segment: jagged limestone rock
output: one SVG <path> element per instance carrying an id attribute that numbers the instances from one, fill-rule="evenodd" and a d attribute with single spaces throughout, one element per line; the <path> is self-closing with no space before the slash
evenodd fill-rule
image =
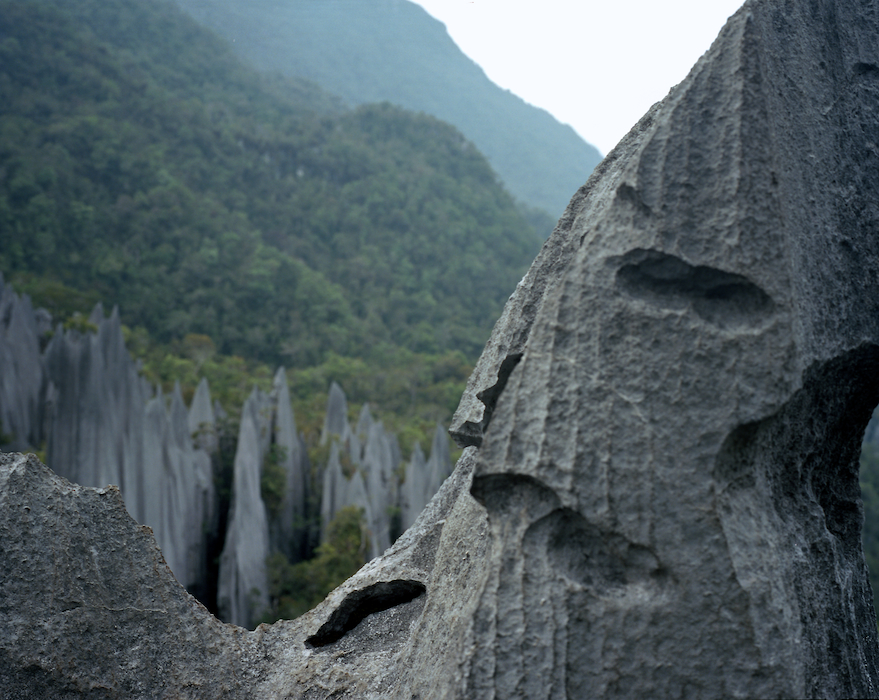
<path id="1" fill-rule="evenodd" d="M 362 466 L 370 510 L 369 530 L 370 534 L 371 554 L 370 559 L 379 556 L 391 545 L 391 510 L 396 504 L 398 500 L 395 456 L 392 444 L 393 437 L 385 430 L 381 421 L 376 421 L 370 426 L 364 452 Z"/>
<path id="2" fill-rule="evenodd" d="M 830 0 L 815 3 L 749 2 L 733 17 L 691 74 L 640 122 L 575 198 L 546 250 L 571 249 L 538 296 L 531 287 L 515 295 L 509 306 L 532 305 L 533 319 L 506 314 L 481 366 L 503 388 L 480 416 L 462 405 L 468 431 L 487 417 L 471 491 L 489 512 L 493 549 L 471 624 L 471 645 L 462 657 L 465 697 L 827 697 L 877 695 L 876 625 L 859 535 L 862 514 L 857 480 L 860 439 L 877 397 L 879 322 L 878 152 L 870 146 L 879 136 L 879 25 L 872 5 Z M 499 368 L 517 347 L 522 357 L 509 374 Z"/>
<path id="3" fill-rule="evenodd" d="M 282 457 L 281 462 L 285 475 L 285 490 L 278 514 L 270 521 L 271 548 L 285 554 L 290 561 L 296 562 L 302 557 L 306 502 L 307 480 L 309 467 L 307 455 L 297 431 L 285 370 L 280 367 L 275 376 L 273 382 L 273 395 L 275 406 L 273 423 L 274 429 L 273 443 L 280 449 Z"/>
<path id="4" fill-rule="evenodd" d="M 329 390 L 327 410 L 320 444 L 326 444 L 333 435 L 344 445 L 352 434 L 347 415 L 348 409 L 346 397 L 343 390 L 336 382 L 332 382 Z"/>
<path id="5" fill-rule="evenodd" d="M 116 488 L 94 489 L 70 484 L 30 456 L 0 453 L 0 584 L 4 604 L 0 608 L 0 699 L 5 700 L 71 700 L 82 697 L 146 700 L 157 697 L 246 699 L 263 698 L 382 697 L 393 691 L 400 674 L 399 660 L 415 623 L 430 606 L 433 618 L 446 624 L 462 613 L 451 594 L 430 600 L 424 593 L 439 570 L 439 581 L 453 582 L 446 572 L 452 562 L 436 557 L 442 536 L 475 538 L 473 562 L 455 570 L 454 585 L 466 585 L 472 578 L 487 546 L 485 516 L 468 492 L 473 461 L 471 449 L 413 527 L 382 558 L 371 562 L 316 608 L 302 617 L 249 631 L 218 621 L 181 587 L 167 567 L 149 529 L 131 520 Z M 435 651 L 465 640 L 447 635 L 434 635 Z M 454 512 L 454 524 L 446 524 Z"/>
<path id="6" fill-rule="evenodd" d="M 401 527 L 405 530 L 410 527 L 424 507 L 439 489 L 442 482 L 448 477 L 452 470 L 448 434 L 438 423 L 432 442 L 430 457 L 426 460 L 419 444 L 416 444 L 410 461 L 406 468 L 405 479 L 400 489 Z"/>
<path id="7" fill-rule="evenodd" d="M 362 444 L 366 442 L 373 424 L 375 422 L 371 414 L 368 403 L 364 403 L 361 409 L 355 431 Z"/>
<path id="8" fill-rule="evenodd" d="M 49 409 L 47 432 L 47 460 L 56 473 L 80 484 L 90 486 L 118 485 L 133 502 L 138 501 L 136 477 L 139 455 L 142 449 L 139 422 L 150 393 L 144 394 L 144 386 L 125 347 L 117 308 L 107 320 L 99 303 L 92 312 L 90 320 L 98 332 L 82 334 L 75 330 L 63 330 L 59 325 L 45 352 L 46 373 L 52 389 L 53 402 Z"/>
<path id="9" fill-rule="evenodd" d="M 432 442 L 430 456 L 425 466 L 427 474 L 426 493 L 426 502 L 439 490 L 441 484 L 450 474 L 452 470 L 452 464 L 449 447 L 449 440 L 447 432 L 442 425 L 437 424 Z"/>
<path id="10" fill-rule="evenodd" d="M 217 425 L 215 412 L 212 405 L 209 386 L 206 378 L 202 377 L 198 384 L 188 411 L 188 426 L 190 434 L 193 438 L 196 445 L 210 455 L 216 452 L 218 445 Z"/>
<path id="11" fill-rule="evenodd" d="M 45 375 L 40 354 L 40 338 L 47 329 L 35 312 L 27 295 L 18 296 L 10 285 L 5 285 L 0 274 L 0 447 L 11 450 L 23 450 L 39 445 L 43 437 Z"/>
<path id="12" fill-rule="evenodd" d="M 234 465 L 232 495 L 226 537 L 220 560 L 217 599 L 220 616 L 223 620 L 242 627 L 251 627 L 268 608 L 268 584 L 266 561 L 270 553 L 268 517 L 261 493 L 261 480 L 263 452 L 260 428 L 264 426 L 263 410 L 267 397 L 255 388 L 245 403 L 242 413 Z"/>
<path id="13" fill-rule="evenodd" d="M 140 526 L 128 515 L 116 486 L 99 489 L 77 486 L 56 475 L 31 456 L 0 454 L 0 585 L 0 698 L 7 700 L 71 700 L 84 697 L 142 699 L 166 696 L 181 698 L 243 698 L 242 686 L 252 683 L 250 667 L 257 655 L 254 637 L 216 620 L 182 588 L 166 565 L 148 527 Z"/>
<path id="14" fill-rule="evenodd" d="M 204 584 L 207 571 L 208 526 L 215 522 L 216 506 L 211 459 L 204 450 L 195 448 L 189 430 L 188 412 L 183 401 L 179 385 L 175 383 L 168 420 L 168 435 L 165 441 L 165 484 L 163 488 L 165 541 L 168 545 L 163 545 L 163 554 L 166 546 L 175 552 L 176 561 L 172 562 L 166 552 L 166 559 L 180 582 L 190 590 Z"/>
<path id="15" fill-rule="evenodd" d="M 118 485 L 132 517 L 152 527 L 169 565 L 184 587 L 203 588 L 207 563 L 207 530 L 216 516 L 211 461 L 206 451 L 194 448 L 190 428 L 190 415 L 184 406 L 178 385 L 172 394 L 169 413 L 160 390 L 155 397 L 125 347 L 118 311 L 115 307 L 108 319 L 99 303 L 88 319 L 97 332 L 84 334 L 59 327 L 46 349 L 45 362 L 51 397 L 48 414 L 48 461 L 58 474 L 86 486 Z M 206 384 L 200 391 L 210 407 Z"/>
<path id="16" fill-rule="evenodd" d="M 335 441 L 331 443 L 329 459 L 324 468 L 322 479 L 321 522 L 321 540 L 325 541 L 328 535 L 328 526 L 336 514 L 344 505 L 346 489 L 346 481 L 341 466 L 339 445 Z"/>
<path id="17" fill-rule="evenodd" d="M 429 500 L 426 496 L 428 489 L 427 483 L 426 462 L 420 443 L 416 443 L 409 462 L 406 467 L 404 479 L 400 489 L 401 527 L 405 531 L 412 525 Z"/>

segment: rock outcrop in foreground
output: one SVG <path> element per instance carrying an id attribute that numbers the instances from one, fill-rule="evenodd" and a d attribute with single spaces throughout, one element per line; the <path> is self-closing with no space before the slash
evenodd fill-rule
<path id="1" fill-rule="evenodd" d="M 126 349 L 117 308 L 106 318 L 101 304 L 95 306 L 83 332 L 57 324 L 50 338 L 51 318 L 44 309 L 34 310 L 27 295 L 18 296 L 0 275 L 0 450 L 26 452 L 45 441 L 49 462 L 55 473 L 83 486 L 118 485 L 129 512 L 139 523 L 149 525 L 175 578 L 202 601 L 216 600 L 221 620 L 252 628 L 268 609 L 269 583 L 266 558 L 279 551 L 291 562 L 299 562 L 315 545 L 308 525 L 314 515 L 308 494 L 310 466 L 303 437 L 297 431 L 285 370 L 278 369 L 269 394 L 255 388 L 244 405 L 235 454 L 229 513 L 221 507 L 215 484 L 221 426 L 212 404 L 207 379 L 202 379 L 187 410 L 178 384 L 168 398 L 149 384 Z M 365 403 L 355 431 L 348 423 L 346 397 L 340 385 L 332 384 L 323 441 L 330 441 L 336 464 L 316 465 L 324 474 L 324 529 L 342 508 L 354 506 L 363 510 L 369 558 L 378 557 L 415 518 L 452 470 L 446 432 L 438 426 L 428 462 L 418 446 L 405 472 L 405 493 L 400 494 L 398 472 L 402 459 L 396 437 L 373 419 Z M 263 466 L 272 459 L 283 471 L 283 483 L 276 485 L 278 501 L 270 511 L 262 499 Z M 224 544 L 217 577 L 211 573 L 211 551 L 218 541 Z M 342 449 L 355 474 L 344 475 L 337 456 Z M 394 510 L 402 511 L 400 522 L 391 522 Z"/>
<path id="2" fill-rule="evenodd" d="M 452 432 L 467 448 L 453 474 L 407 533 L 304 617 L 248 632 L 219 624 L 174 584 L 147 532 L 130 521 L 116 493 L 72 487 L 35 462 L 14 455 L 0 461 L 0 696 L 15 697 L 145 697 L 388 698 L 877 697 L 879 644 L 861 543 L 857 453 L 879 390 L 879 8 L 856 0 L 750 0 L 730 21 L 690 75 L 646 115 L 581 189 L 504 311 L 463 398 Z"/>

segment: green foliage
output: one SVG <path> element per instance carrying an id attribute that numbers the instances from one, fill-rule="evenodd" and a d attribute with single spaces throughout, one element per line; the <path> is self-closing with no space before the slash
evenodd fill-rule
<path id="1" fill-rule="evenodd" d="M 341 509 L 329 526 L 327 541 L 317 548 L 315 557 L 311 560 L 291 565 L 281 553 L 272 554 L 267 561 L 271 607 L 263 617 L 262 622 L 273 622 L 280 619 L 292 619 L 306 612 L 322 601 L 328 593 L 356 572 L 366 561 L 365 556 L 369 545 L 361 509 L 351 506 Z"/>
<path id="2" fill-rule="evenodd" d="M 64 322 L 63 327 L 67 330 L 75 330 L 83 334 L 86 334 L 91 332 L 96 333 L 98 329 L 96 325 L 90 321 L 82 314 L 78 312 L 75 312 Z"/>
<path id="3" fill-rule="evenodd" d="M 435 119 L 387 105 L 368 105 L 344 114 L 332 99 L 301 82 L 264 79 L 238 63 L 227 47 L 169 4 L 158 0 L 77 0 L 76 9 L 62 0 L 18 2 L 0 1 L 0 226 L 4 231 L 0 270 L 9 278 L 31 279 L 34 298 L 68 314 L 89 309 L 62 303 L 58 290 L 70 289 L 119 307 L 123 318 L 164 344 L 192 335 L 210 336 L 218 353 L 301 367 L 319 365 L 330 355 L 364 358 L 386 346 L 433 354 L 456 348 L 472 358 L 479 351 L 498 312 L 538 248 L 534 233 L 485 160 L 455 129 Z"/>
<path id="4" fill-rule="evenodd" d="M 64 284 L 49 274 L 17 273 L 10 276 L 7 280 L 18 293 L 30 295 L 36 306 L 46 308 L 55 319 L 67 319 L 78 313 L 86 318 L 93 308 L 101 299 L 100 293 L 93 289 L 79 290 Z"/>
<path id="5" fill-rule="evenodd" d="M 243 4 L 224 0 L 177 0 L 181 5 L 220 34 L 235 40 L 234 49 L 261 68 L 309 78 L 356 105 L 387 100 L 411 110 L 428 113 L 455 125 L 490 161 L 517 198 L 552 214 L 549 230 L 602 156 L 566 125 L 559 124 L 551 115 L 490 82 L 483 71 L 458 49 L 442 25 L 414 3 L 398 0 L 378 2 L 352 2 L 252 0 Z M 591 109 L 589 94 L 582 94 L 584 109 Z M 267 30 L 276 40 L 265 41 Z"/>

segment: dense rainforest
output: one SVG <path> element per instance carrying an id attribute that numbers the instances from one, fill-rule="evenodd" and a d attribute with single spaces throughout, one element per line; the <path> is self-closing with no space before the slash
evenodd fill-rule
<path id="1" fill-rule="evenodd" d="M 415 111 L 428 113 L 456 126 L 485 154 L 512 194 L 529 208 L 539 226 L 548 234 L 571 198 L 601 159 L 600 153 L 552 115 L 491 82 L 482 69 L 459 49 L 442 23 L 410 0 L 335 0 L 318 2 L 307 0 L 175 0 L 178 4 L 203 24 L 232 42 L 233 50 L 259 68 L 312 80 L 354 105 L 387 101 Z M 585 110 L 595 108 L 588 94 L 581 94 Z"/>
<path id="2" fill-rule="evenodd" d="M 119 305 L 126 324 L 145 327 L 161 343 L 193 333 L 210 336 L 219 351 L 299 366 L 319 364 L 330 352 L 364 358 L 391 345 L 429 354 L 455 349 L 474 357 L 499 310 L 539 246 L 538 236 L 517 210 L 483 156 L 453 128 L 437 120 L 383 104 L 346 111 L 316 87 L 292 81 L 269 81 L 241 66 L 225 45 L 168 3 L 121 0 L 3 2 L 0 11 L 0 224 L 4 231 L 0 270 L 41 302 L 66 304 L 68 287 Z M 57 290 L 55 302 L 41 297 L 41 290 Z"/>

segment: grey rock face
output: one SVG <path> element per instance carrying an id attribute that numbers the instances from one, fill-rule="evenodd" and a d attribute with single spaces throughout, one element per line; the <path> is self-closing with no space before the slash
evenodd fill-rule
<path id="1" fill-rule="evenodd" d="M 428 601 L 425 591 L 431 584 L 441 534 L 474 536 L 481 547 L 473 555 L 484 554 L 487 541 L 484 515 L 468 493 L 473 455 L 464 460 L 415 524 L 381 559 L 372 561 L 314 610 L 295 620 L 249 630 L 219 622 L 180 586 L 166 565 L 148 527 L 139 527 L 126 511 L 117 488 L 94 489 L 77 486 L 57 476 L 31 456 L 0 454 L 0 609 L 0 698 L 6 700 L 71 699 L 85 697 L 143 700 L 154 697 L 243 699 L 303 697 L 387 698 L 399 680 L 399 664 L 415 625 L 430 605 L 432 619 L 445 624 L 462 612 L 451 595 Z M 474 568 L 469 565 L 470 579 L 458 568 L 453 586 L 471 581 Z M 432 640 L 443 645 L 460 643 L 464 640 L 437 634 Z M 439 560 L 445 582 L 451 582 L 445 560 Z M 444 525 L 453 512 L 457 525 Z"/>
<path id="2" fill-rule="evenodd" d="M 394 437 L 385 431 L 381 422 L 373 419 L 366 403 L 361 409 L 356 430 L 352 430 L 347 418 L 347 398 L 339 385 L 333 381 L 330 387 L 327 410 L 321 442 L 331 444 L 330 458 L 324 470 L 321 512 L 321 538 L 326 539 L 330 522 L 341 509 L 350 506 L 361 509 L 370 544 L 369 557 L 374 558 L 383 553 L 391 544 L 391 526 L 390 509 L 396 506 L 398 499 L 395 471 L 400 461 L 399 448 Z M 340 463 L 344 453 L 353 465 L 353 474 L 347 479 Z"/>
<path id="3" fill-rule="evenodd" d="M 329 392 L 328 402 L 323 431 L 321 437 L 321 444 L 325 444 L 333 435 L 343 443 L 347 442 L 352 433 L 347 415 L 348 409 L 346 397 L 343 390 L 336 382 L 332 382 Z"/>
<path id="4" fill-rule="evenodd" d="M 216 416 L 211 401 L 209 385 L 206 378 L 202 378 L 197 387 L 188 412 L 188 427 L 190 435 L 194 438 L 196 445 L 210 455 L 216 453 L 218 442 L 217 437 Z"/>
<path id="5" fill-rule="evenodd" d="M 205 451 L 194 447 L 190 429 L 190 416 L 183 403 L 178 386 L 171 396 L 170 414 L 160 391 L 154 398 L 149 384 L 142 379 L 124 344 L 117 309 L 106 319 L 99 304 L 89 317 L 98 332 L 83 334 L 58 328 L 47 347 L 44 360 L 49 389 L 48 426 L 48 461 L 58 474 L 85 486 L 119 485 L 131 516 L 152 527 L 168 564 L 183 585 L 190 587 L 203 583 L 206 564 L 206 530 L 216 516 L 211 459 Z M 194 411 L 199 421 L 211 420 L 202 403 L 210 401 L 206 385 L 197 392 Z"/>
<path id="6" fill-rule="evenodd" d="M 97 328 L 97 333 L 81 334 L 74 330 L 64 332 L 59 326 L 46 349 L 45 364 L 53 402 L 49 409 L 47 460 L 58 474 L 83 485 L 92 486 L 118 485 L 132 504 L 139 502 L 138 464 L 143 448 L 140 422 L 144 405 L 151 393 L 137 375 L 136 369 L 124 345 L 118 313 L 116 309 L 107 320 L 99 304 L 89 318 Z M 137 518 L 137 505 L 133 511 Z"/>
<path id="7" fill-rule="evenodd" d="M 823 697 L 876 696 L 877 656 L 875 620 L 859 537 L 861 514 L 857 476 L 860 438 L 877 398 L 879 310 L 874 292 L 879 251 L 876 179 L 879 157 L 864 147 L 879 135 L 877 22 L 874 12 L 855 2 L 748 3 L 733 17 L 692 73 L 639 123 L 574 200 L 543 255 L 568 246 L 562 265 L 542 287 L 522 285 L 510 307 L 535 308 L 533 318 L 505 314 L 462 408 L 459 434 L 483 436 L 471 491 L 489 512 L 493 548 L 471 625 L 472 647 L 463 657 L 465 697 L 668 697 Z M 491 390 L 492 381 L 506 387 L 480 415 L 472 399 Z M 521 359 L 506 376 L 498 368 L 521 349 Z"/>
<path id="8" fill-rule="evenodd" d="M 400 489 L 401 527 L 405 531 L 413 524 L 427 502 L 425 495 L 428 489 L 427 484 L 426 461 L 420 444 L 415 443 L 410 461 L 406 466 L 405 477 Z"/>
<path id="9" fill-rule="evenodd" d="M 398 502 L 396 469 L 398 465 L 392 444 L 393 437 L 385 431 L 381 421 L 371 423 L 364 451 L 363 463 L 364 479 L 371 507 L 371 520 L 369 524 L 372 558 L 380 555 L 391 545 L 391 522 L 390 509 Z"/>
<path id="10" fill-rule="evenodd" d="M 245 697 L 236 693 L 250 673 L 247 666 L 253 638 L 217 620 L 183 590 L 167 566 L 149 528 L 138 526 L 126 511 L 117 487 L 94 489 L 77 486 L 57 476 L 31 456 L 0 453 L 0 587 L 3 603 L 0 607 L 0 699 L 147 698 L 169 694 L 180 698 Z"/>

